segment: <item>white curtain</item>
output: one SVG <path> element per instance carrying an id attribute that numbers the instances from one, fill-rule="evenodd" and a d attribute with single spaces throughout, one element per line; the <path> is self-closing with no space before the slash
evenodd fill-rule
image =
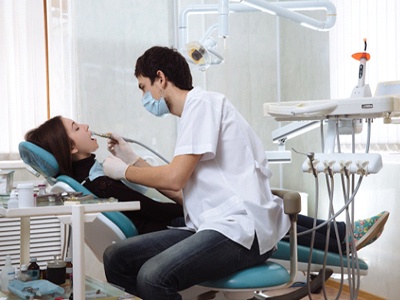
<path id="1" fill-rule="evenodd" d="M 69 0 L 46 0 L 47 5 L 48 41 L 49 63 L 49 69 L 50 79 L 49 83 L 50 101 L 50 117 L 58 115 L 62 115 L 69 118 L 76 119 L 79 106 L 79 98 L 76 93 L 75 75 L 77 68 L 74 63 L 75 53 L 75 39 L 73 18 L 74 16 L 72 7 L 73 1 Z"/>
<path id="2" fill-rule="evenodd" d="M 0 137 L 0 159 L 17 159 L 18 145 L 27 130 L 34 127 L 36 119 L 46 119 L 47 110 L 44 39 L 43 2 L 39 0 L 32 0 L 28 1 L 22 0 L 0 0 L 0 85 L 0 112 L 1 116 Z"/>
<path id="3" fill-rule="evenodd" d="M 372 56 L 366 65 L 366 78 L 365 83 L 369 84 L 373 95 L 379 82 L 400 80 L 400 24 L 399 20 L 400 12 L 400 2 L 396 0 L 353 0 L 349 1 L 331 0 L 337 10 L 337 22 L 330 32 L 331 98 L 343 98 L 350 97 L 352 91 L 358 82 L 358 72 L 359 62 L 351 57 L 353 53 L 365 51 L 363 39 L 367 39 L 367 51 Z M 398 145 L 400 141 L 400 125 L 383 125 L 382 119 L 376 119 L 372 125 L 371 150 L 378 151 L 398 151 Z M 365 125 L 362 134 L 357 135 L 356 142 L 361 143 L 365 140 L 366 130 Z"/>
<path id="4" fill-rule="evenodd" d="M 62 115 L 74 118 L 77 105 L 74 100 L 74 79 L 72 69 L 72 56 L 74 43 L 71 37 L 70 13 L 68 0 L 49 1 L 37 0 L 0 0 L 0 113 L 1 117 L 0 136 L 0 160 L 9 160 L 18 159 L 18 145 L 23 139 L 26 132 L 44 122 L 49 116 Z M 45 27 L 48 23 L 48 59 L 49 85 L 46 84 L 46 54 Z M 47 22 L 45 21 L 44 6 L 47 5 Z M 48 93 L 50 101 L 48 105 Z"/>

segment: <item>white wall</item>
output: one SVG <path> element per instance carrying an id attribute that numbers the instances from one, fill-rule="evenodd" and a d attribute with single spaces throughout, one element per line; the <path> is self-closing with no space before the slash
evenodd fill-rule
<path id="1" fill-rule="evenodd" d="M 136 58 L 152 45 L 172 46 L 175 42 L 176 5 L 181 8 L 197 1 L 132 0 L 128 1 L 91 0 L 74 2 L 75 21 L 75 40 L 77 47 L 76 73 L 78 85 L 77 96 L 83 102 L 77 121 L 89 123 L 92 130 L 101 132 L 116 131 L 126 136 L 156 147 L 162 154 L 170 158 L 173 151 L 175 135 L 175 117 L 156 118 L 146 112 L 140 103 L 141 94 L 133 74 Z M 311 31 L 286 20 L 279 21 L 280 39 L 277 38 L 277 18 L 263 13 L 248 13 L 244 14 L 232 14 L 229 19 L 230 34 L 224 45 L 220 40 L 217 49 L 225 58 L 225 63 L 211 68 L 205 73 L 193 72 L 194 83 L 206 89 L 225 93 L 254 128 L 263 141 L 267 150 L 277 150 L 271 141 L 271 131 L 279 126 L 277 122 L 263 116 L 262 106 L 264 102 L 277 101 L 280 93 L 283 101 L 306 99 L 324 99 L 329 97 L 329 72 L 328 33 Z M 387 209 L 392 213 L 382 237 L 374 244 L 361 251 L 360 255 L 371 262 L 370 275 L 362 280 L 362 290 L 395 300 L 400 290 L 395 284 L 398 280 L 399 255 L 394 256 L 399 242 L 394 227 L 394 221 L 399 213 L 395 203 L 399 188 L 396 181 L 398 170 L 397 164 L 385 163 L 384 168 L 381 172 L 366 179 L 356 205 L 368 205 L 368 209 L 356 218 L 363 218 Z M 309 207 L 313 206 L 315 192 L 312 175 L 301 173 L 301 167 L 304 157 L 294 154 L 294 163 L 282 166 L 271 166 L 274 173 L 272 185 L 303 191 L 309 194 Z M 287 143 L 287 149 L 293 147 L 300 152 L 318 151 L 317 130 Z M 195 16 L 190 18 L 191 37 L 195 38 L 216 21 L 213 15 L 205 17 Z M 97 155 L 100 159 L 107 154 L 104 140 Z M 277 91 L 279 80 L 281 89 Z M 217 1 L 205 1 L 212 4 Z"/>
<path id="2" fill-rule="evenodd" d="M 397 154 L 394 155 L 384 155 L 383 160 L 384 164 L 381 172 L 375 175 L 368 176 L 363 184 L 362 189 L 356 199 L 356 205 L 360 210 L 364 210 L 363 215 L 356 215 L 357 218 L 365 218 L 365 214 L 373 215 L 384 210 L 390 211 L 390 215 L 382 235 L 376 242 L 358 252 L 360 256 L 367 259 L 370 263 L 370 268 L 369 275 L 362 280 L 361 288 L 368 291 L 378 294 L 388 299 L 397 299 L 399 294 L 400 288 L 398 284 L 400 277 L 398 270 L 400 265 L 400 257 L 397 250 L 400 246 L 399 234 L 397 227 L 397 221 L 400 216 L 400 208 L 397 202 L 397 198 L 400 193 L 400 188 L 397 182 L 400 177 L 400 169 L 399 158 Z"/>
<path id="3" fill-rule="evenodd" d="M 173 150 L 175 131 L 175 117 L 158 118 L 151 115 L 142 107 L 140 99 L 141 95 L 134 73 L 136 59 L 148 48 L 154 45 L 172 46 L 174 42 L 173 7 L 173 1 L 159 1 L 155 0 L 143 1 L 78 1 L 74 2 L 75 22 L 75 39 L 77 54 L 77 63 L 76 67 L 78 87 L 77 95 L 82 103 L 78 119 L 90 125 L 91 129 L 97 132 L 117 132 L 124 136 L 137 140 L 150 146 L 160 146 L 160 152 L 169 158 Z M 101 146 L 98 155 L 100 159 L 104 158 L 107 154 L 106 148 Z M 138 148 L 139 153 L 144 148 Z"/>

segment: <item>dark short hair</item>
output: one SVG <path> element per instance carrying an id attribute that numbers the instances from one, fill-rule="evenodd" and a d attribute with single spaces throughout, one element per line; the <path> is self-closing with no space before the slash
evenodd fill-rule
<path id="1" fill-rule="evenodd" d="M 171 81 L 177 87 L 183 90 L 189 90 L 193 89 L 192 82 L 192 77 L 189 66 L 185 59 L 176 49 L 172 48 L 157 46 L 155 46 L 143 52 L 145 53 L 136 60 L 135 75 L 136 77 L 141 76 L 149 78 L 152 85 L 157 77 L 157 71 L 159 70 L 163 72 L 169 81 Z"/>
<path id="2" fill-rule="evenodd" d="M 48 120 L 36 128 L 29 131 L 25 134 L 25 140 L 35 144 L 40 147 L 49 152 L 54 156 L 58 163 L 60 170 L 60 174 L 65 175 L 72 176 L 72 157 L 71 150 L 74 145 L 74 141 L 70 138 L 62 120 L 62 116 L 57 116 Z"/>

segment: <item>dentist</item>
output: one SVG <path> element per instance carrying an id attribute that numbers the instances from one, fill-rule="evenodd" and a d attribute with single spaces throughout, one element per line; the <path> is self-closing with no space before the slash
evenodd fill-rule
<path id="1" fill-rule="evenodd" d="M 205 91 L 198 87 L 193 88 L 189 66 L 182 55 L 174 49 L 156 46 L 147 50 L 136 62 L 135 75 L 143 92 L 142 103 L 149 112 L 157 116 L 169 113 L 180 118 L 174 156 L 170 164 L 153 167 L 145 166 L 124 140 L 117 136 L 109 140 L 109 148 L 114 155 L 107 158 L 103 164 L 105 174 L 115 179 L 126 179 L 132 182 L 162 190 L 184 207 L 185 228 L 176 228 L 140 235 L 117 243 L 109 247 L 104 254 L 104 264 L 107 280 L 146 300 L 182 299 L 178 292 L 205 281 L 219 278 L 267 260 L 273 252 L 277 243 L 289 230 L 289 220 L 283 211 L 283 201 L 272 194 L 269 179 L 271 175 L 262 143 L 250 126 L 224 95 L 218 93 Z"/>

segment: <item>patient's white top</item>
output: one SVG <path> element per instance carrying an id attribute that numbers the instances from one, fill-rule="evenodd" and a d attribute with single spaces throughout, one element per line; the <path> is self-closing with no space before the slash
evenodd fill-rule
<path id="1" fill-rule="evenodd" d="M 186 154 L 201 154 L 202 156 L 193 173 L 183 190 L 183 202 L 186 226 L 197 231 L 208 229 L 216 230 L 236 242 L 250 249 L 256 232 L 261 254 L 273 248 L 282 237 L 287 234 L 290 225 L 288 216 L 283 213 L 283 200 L 273 195 L 270 189 L 269 179 L 271 175 L 268 165 L 263 145 L 250 126 L 224 95 L 218 93 L 208 92 L 196 87 L 188 93 L 180 120 L 176 147 L 174 156 Z"/>

